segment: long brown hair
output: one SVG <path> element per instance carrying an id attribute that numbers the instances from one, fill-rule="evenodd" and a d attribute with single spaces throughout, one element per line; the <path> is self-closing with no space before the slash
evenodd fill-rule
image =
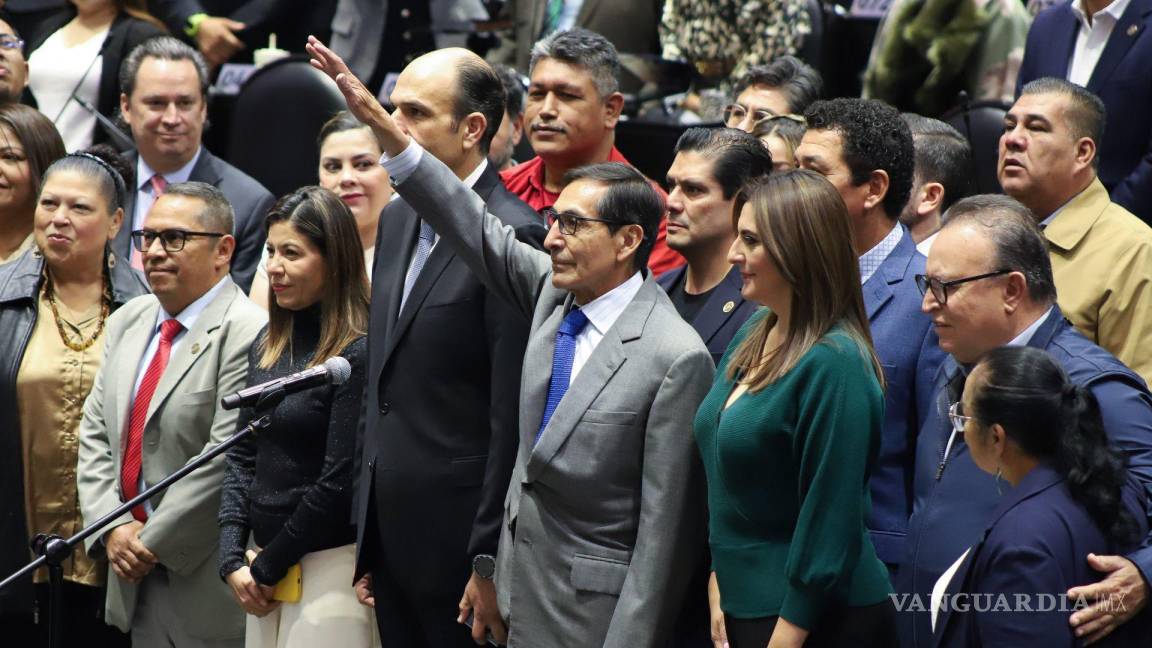
<path id="1" fill-rule="evenodd" d="M 323 295 L 320 301 L 320 340 L 308 366 L 317 365 L 336 355 L 357 338 L 366 334 L 368 322 L 369 292 L 362 249 L 354 217 L 340 198 L 330 191 L 315 185 L 296 190 L 280 199 L 265 218 L 265 232 L 275 223 L 287 222 L 310 241 L 324 257 L 326 270 Z M 271 294 L 268 301 L 269 321 L 267 334 L 261 343 L 260 368 L 271 368 L 286 350 L 290 354 L 294 313 L 279 306 Z"/>
<path id="2" fill-rule="evenodd" d="M 765 253 L 791 287 L 791 310 L 787 329 L 780 347 L 768 350 L 768 336 L 779 320 L 773 312 L 758 322 L 734 352 L 728 366 L 728 375 L 731 380 L 742 379 L 754 393 L 781 378 L 838 323 L 866 350 L 881 385 L 884 381 L 881 366 L 874 350 L 862 296 L 858 260 L 853 248 L 849 217 L 841 196 L 826 178 L 809 170 L 787 170 L 756 179 L 747 184 L 736 197 L 733 213 L 734 224 L 745 205 L 751 206 Z"/>

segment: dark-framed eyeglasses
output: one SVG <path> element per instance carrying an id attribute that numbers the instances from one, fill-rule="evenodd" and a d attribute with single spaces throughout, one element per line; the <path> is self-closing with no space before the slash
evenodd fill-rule
<path id="1" fill-rule="evenodd" d="M 963 433 L 965 427 L 968 422 L 974 419 L 974 417 L 962 414 L 963 409 L 962 402 L 957 401 L 950 406 L 948 414 L 953 430 L 957 433 Z"/>
<path id="2" fill-rule="evenodd" d="M 923 296 L 930 290 L 938 303 L 943 306 L 947 303 L 948 289 L 961 284 L 1003 275 L 1013 271 L 1009 268 L 1003 268 L 992 272 L 946 281 L 920 274 L 915 275 L 915 282 Z"/>
<path id="3" fill-rule="evenodd" d="M 729 104 L 723 109 L 724 124 L 729 127 L 737 127 L 747 119 L 749 112 L 745 107 L 738 104 Z M 770 110 L 762 108 L 752 111 L 752 123 L 755 124 L 765 120 L 776 116 L 776 114 Z"/>
<path id="4" fill-rule="evenodd" d="M 569 211 L 559 212 L 551 207 L 545 207 L 538 212 L 544 217 L 549 228 L 556 222 L 562 235 L 575 235 L 583 222 L 599 222 L 611 225 L 620 225 L 619 221 L 605 219 L 586 217 Z"/>
<path id="5" fill-rule="evenodd" d="M 164 250 L 168 252 L 180 252 L 184 247 L 189 237 L 201 237 L 220 238 L 227 235 L 222 233 L 189 231 L 180 229 L 153 230 L 144 229 L 131 231 L 132 242 L 137 251 L 144 252 L 152 246 L 153 242 L 159 239 Z"/>
<path id="6" fill-rule="evenodd" d="M 10 34 L 0 34 L 0 49 L 10 49 L 22 50 L 25 44 L 24 40 Z"/>

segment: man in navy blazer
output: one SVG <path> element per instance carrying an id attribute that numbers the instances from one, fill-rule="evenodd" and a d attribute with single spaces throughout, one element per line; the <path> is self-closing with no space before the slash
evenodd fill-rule
<path id="1" fill-rule="evenodd" d="M 1099 177 L 1115 201 L 1148 223 L 1152 223 L 1152 64 L 1152 0 L 1064 0 L 1040 13 L 1035 19 L 1028 34 L 1025 52 L 1018 78 L 1017 92 L 1030 81 L 1047 76 L 1062 78 L 1085 87 L 1103 101 L 1107 110 L 1105 133 L 1099 147 Z M 1102 50 L 1089 44 L 1102 37 L 1107 39 Z M 1084 8 L 1091 14 L 1090 27 Z"/>
<path id="2" fill-rule="evenodd" d="M 687 264 L 661 275 L 657 281 L 668 294 L 681 317 L 696 329 L 717 366 L 733 337 L 757 306 L 741 297 L 742 280 L 738 269 L 727 260 L 735 235 L 733 208 L 740 188 L 751 179 L 767 175 L 772 169 L 771 154 L 759 140 L 746 132 L 730 128 L 690 128 L 682 135 L 675 148 L 676 155 L 667 175 L 668 189 L 668 246 L 685 257 Z"/>
<path id="3" fill-rule="evenodd" d="M 994 481 L 973 463 L 961 435 L 953 434 L 947 411 L 962 391 L 964 375 L 984 352 L 1003 345 L 1024 344 L 1047 350 L 1068 373 L 1073 383 L 1086 387 L 1097 397 L 1108 437 L 1128 455 L 1130 472 L 1152 493 L 1152 397 L 1143 380 L 1116 358 L 1075 331 L 1056 304 L 1056 292 L 1046 243 L 1030 211 L 1010 197 L 982 195 L 965 199 L 950 209 L 928 259 L 923 307 L 933 320 L 943 350 L 949 354 L 934 380 L 934 404 L 918 440 L 915 474 L 915 503 L 908 536 L 908 553 L 900 569 L 897 587 L 903 646 L 931 645 L 927 595 L 945 570 L 969 547 L 979 540 L 1001 498 Z M 1101 596 L 1117 610 L 1112 594 L 1121 594 L 1127 613 L 1104 614 L 1096 607 L 1074 613 L 1072 623 L 1088 637 L 1098 638 L 1142 609 L 1148 596 L 1148 575 L 1152 573 L 1152 546 L 1125 556 L 1086 558 L 1092 569 L 1109 573 L 1099 585 L 1071 590 L 1070 599 L 1082 593 L 1089 601 Z"/>
<path id="4" fill-rule="evenodd" d="M 876 100 L 836 99 L 816 102 L 805 113 L 809 128 L 795 154 L 801 167 L 821 173 L 838 189 L 848 209 L 860 266 L 864 304 L 868 315 L 874 346 L 885 373 L 885 415 L 880 451 L 870 477 L 872 508 L 867 525 L 878 556 L 894 571 L 904 553 L 904 539 L 912 502 L 911 487 L 917 430 L 925 419 L 931 400 L 931 381 L 943 357 L 927 317 L 920 312 L 920 296 L 913 277 L 924 270 L 925 258 L 919 254 L 908 230 L 897 221 L 912 190 L 914 163 L 913 135 L 896 109 Z"/>

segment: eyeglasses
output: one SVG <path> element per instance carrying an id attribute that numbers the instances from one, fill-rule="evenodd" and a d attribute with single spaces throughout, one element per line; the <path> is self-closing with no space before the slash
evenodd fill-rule
<path id="1" fill-rule="evenodd" d="M 1012 272 L 1011 268 L 1004 268 L 992 272 L 946 281 L 924 275 L 919 274 L 914 277 L 917 286 L 923 296 L 930 289 L 937 302 L 942 306 L 947 303 L 948 289 L 961 284 L 1002 275 Z"/>
<path id="2" fill-rule="evenodd" d="M 725 107 L 723 112 L 724 118 L 724 123 L 729 127 L 736 127 L 745 121 L 748 115 L 748 110 L 744 107 L 738 104 L 730 104 Z M 754 124 L 776 116 L 773 112 L 767 109 L 759 109 L 752 111 L 753 123 Z"/>
<path id="3" fill-rule="evenodd" d="M 961 414 L 962 407 L 962 403 L 958 401 L 952 404 L 949 409 L 948 413 L 953 429 L 956 433 L 962 433 L 967 423 L 975 418 Z"/>
<path id="4" fill-rule="evenodd" d="M 0 34 L 0 49 L 15 49 L 22 50 L 25 44 L 25 41 L 10 34 Z"/>
<path id="5" fill-rule="evenodd" d="M 622 225 L 618 221 L 580 216 L 580 215 L 567 211 L 563 212 L 557 212 L 553 207 L 546 207 L 540 210 L 540 213 L 545 219 L 549 228 L 555 223 L 557 224 L 561 233 L 565 235 L 575 235 L 582 222 L 599 222 L 611 225 Z"/>
<path id="6" fill-rule="evenodd" d="M 151 247 L 154 241 L 158 238 L 161 242 L 163 249 L 168 252 L 179 252 L 185 247 L 188 237 L 202 237 L 219 238 L 227 235 L 220 233 L 188 231 L 179 229 L 158 230 L 133 230 L 130 235 L 134 246 L 139 252 L 144 252 Z"/>

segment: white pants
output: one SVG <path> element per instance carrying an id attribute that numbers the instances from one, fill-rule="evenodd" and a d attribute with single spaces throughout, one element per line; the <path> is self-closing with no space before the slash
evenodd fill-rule
<path id="1" fill-rule="evenodd" d="M 301 559 L 302 577 L 302 593 L 300 601 L 293 603 L 283 603 L 273 612 L 262 618 L 247 616 L 245 648 L 314 648 L 318 646 L 338 646 L 342 648 L 371 648 L 380 646 L 372 609 L 361 605 L 356 598 L 352 583 L 355 566 L 355 545 L 348 545 L 307 554 Z"/>

